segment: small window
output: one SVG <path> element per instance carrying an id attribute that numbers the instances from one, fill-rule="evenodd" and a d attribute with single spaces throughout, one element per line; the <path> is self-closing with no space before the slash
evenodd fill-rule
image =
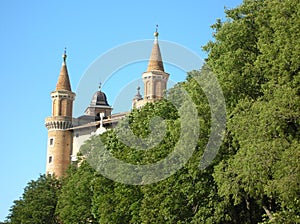
<path id="1" fill-rule="evenodd" d="M 53 159 L 53 157 L 51 156 L 49 156 L 48 161 L 48 163 L 52 163 Z"/>
<path id="2" fill-rule="evenodd" d="M 54 139 L 52 138 L 50 138 L 49 143 L 50 146 L 53 146 L 54 142 Z"/>

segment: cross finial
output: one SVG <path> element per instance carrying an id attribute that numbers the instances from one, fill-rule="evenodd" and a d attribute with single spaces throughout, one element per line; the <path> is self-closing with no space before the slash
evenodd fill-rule
<path id="1" fill-rule="evenodd" d="M 103 119 L 105 115 L 102 111 L 99 115 L 100 117 L 100 127 L 103 127 Z"/>

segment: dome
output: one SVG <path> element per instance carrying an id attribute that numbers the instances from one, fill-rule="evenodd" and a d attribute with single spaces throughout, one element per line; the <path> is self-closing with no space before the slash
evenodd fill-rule
<path id="1" fill-rule="evenodd" d="M 109 105 L 107 101 L 107 97 L 106 96 L 104 92 L 103 94 L 103 92 L 99 90 L 100 91 L 98 91 L 95 93 L 94 94 L 91 101 L 91 105 L 94 106 L 98 106 L 96 105 L 103 106 L 109 106 Z"/>

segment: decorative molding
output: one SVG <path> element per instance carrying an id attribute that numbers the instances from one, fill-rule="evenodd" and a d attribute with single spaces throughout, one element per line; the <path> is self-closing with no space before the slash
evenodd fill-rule
<path id="1" fill-rule="evenodd" d="M 57 121 L 53 120 L 55 121 L 47 121 L 46 120 L 45 125 L 48 130 L 64 130 L 68 129 L 72 127 L 72 122 L 70 121 Z"/>

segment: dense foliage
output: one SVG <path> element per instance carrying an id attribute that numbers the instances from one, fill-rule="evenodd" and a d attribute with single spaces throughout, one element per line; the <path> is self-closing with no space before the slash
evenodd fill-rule
<path id="1" fill-rule="evenodd" d="M 42 175 L 35 181 L 30 181 L 24 190 L 22 197 L 18 200 L 14 201 L 14 204 L 11 209 L 8 218 L 10 222 L 8 223 L 15 223 L 30 224 L 34 223 L 39 224 L 54 224 L 58 223 L 55 215 L 55 211 L 58 199 L 58 195 L 61 187 L 60 181 L 53 177 L 49 175 Z"/>
<path id="2" fill-rule="evenodd" d="M 195 152 L 186 165 L 173 175 L 162 181 L 148 185 L 128 185 L 110 180 L 102 176 L 84 161 L 79 168 L 73 166 L 62 183 L 54 178 L 42 176 L 37 180 L 29 183 L 20 199 L 14 202 L 7 223 L 60 223 L 69 224 L 80 223 L 226 223 L 300 223 L 300 71 L 300 2 L 289 0 L 244 0 L 243 4 L 234 9 L 226 10 L 227 21 L 218 21 L 212 26 L 214 30 L 214 41 L 209 42 L 204 48 L 208 53 L 207 61 L 201 70 L 189 72 L 186 81 L 178 84 L 166 94 L 179 100 L 182 96 L 176 91 L 182 87 L 187 91 L 195 104 L 199 117 L 200 132 Z M 108 151 L 121 160 L 134 164 L 149 164 L 166 157 L 173 149 L 180 136 L 182 121 L 176 108 L 166 99 L 153 104 L 148 104 L 139 110 L 133 110 L 120 126 L 129 125 L 136 136 L 146 138 L 151 132 L 150 124 L 152 116 L 160 116 L 164 121 L 166 131 L 161 141 L 150 150 L 133 149 L 118 139 L 118 129 L 108 131 L 102 135 L 91 138 L 82 148 L 82 153 L 86 153 L 101 141 L 106 145 Z M 215 160 L 204 170 L 199 170 L 199 163 L 210 134 L 211 119 L 210 108 L 206 98 L 195 78 L 204 76 L 211 71 L 216 75 L 225 95 L 227 112 L 227 127 L 223 143 Z M 188 120 L 183 120 L 191 127 L 195 124 Z M 147 139 L 150 146 L 154 139 Z"/>

